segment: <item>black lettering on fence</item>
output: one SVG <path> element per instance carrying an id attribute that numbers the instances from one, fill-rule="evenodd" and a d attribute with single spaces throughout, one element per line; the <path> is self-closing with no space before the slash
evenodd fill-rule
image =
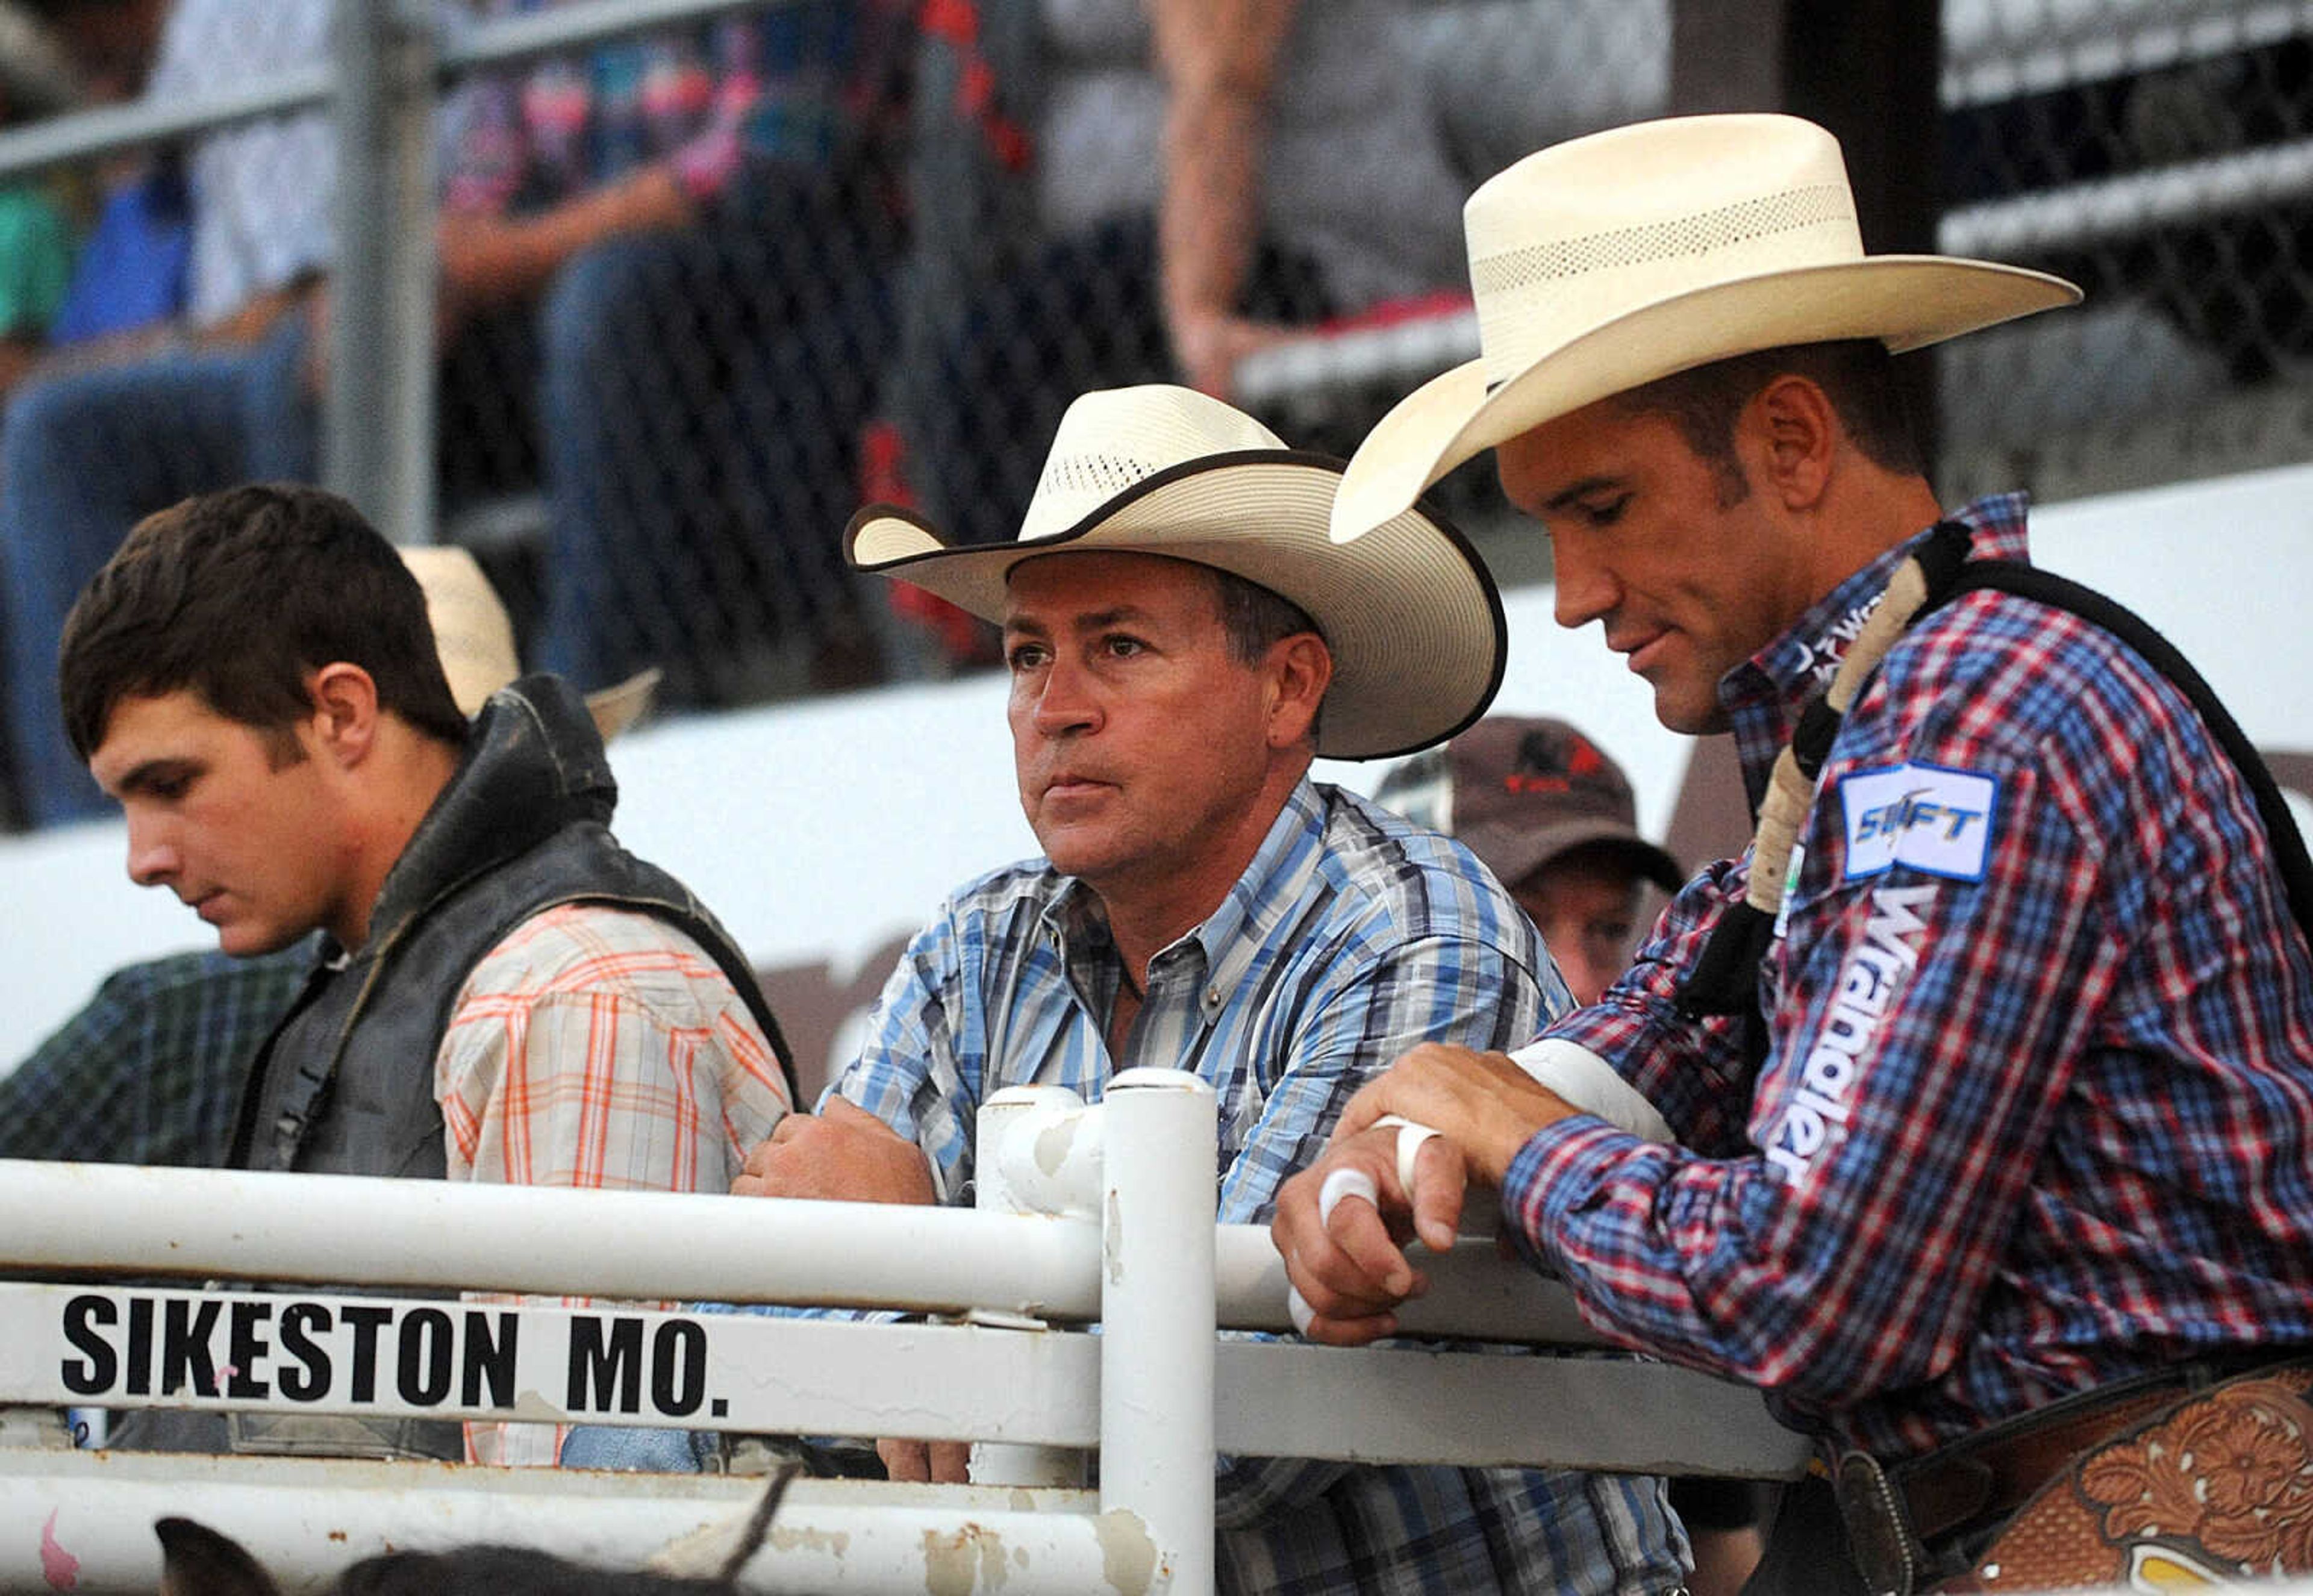
<path id="1" fill-rule="evenodd" d="M 352 1387 L 347 1400 L 356 1403 L 371 1403 L 376 1399 L 377 1331 L 391 1320 L 391 1310 L 383 1307 L 347 1306 L 343 1311 L 343 1322 L 354 1330 Z"/>
<path id="2" fill-rule="evenodd" d="M 72 1297 L 65 1308 L 64 1330 L 67 1340 L 84 1355 L 84 1359 L 65 1359 L 60 1373 L 66 1390 L 82 1397 L 108 1393 L 119 1375 L 118 1354 L 98 1327 L 110 1328 L 118 1320 L 116 1305 L 102 1295 L 84 1294 Z"/>
<path id="3" fill-rule="evenodd" d="M 152 1365 L 153 1330 L 154 1305 L 151 1298 L 139 1297 L 131 1299 L 128 1311 L 128 1395 L 150 1395 L 152 1389 L 150 1372 Z"/>
<path id="4" fill-rule="evenodd" d="M 219 1394 L 215 1370 L 210 1353 L 209 1341 L 224 1305 L 221 1299 L 211 1298 L 196 1302 L 184 1298 L 170 1298 L 163 1303 L 163 1366 L 160 1388 L 163 1395 L 177 1394 L 189 1387 L 191 1394 L 210 1398 Z"/>
<path id="5" fill-rule="evenodd" d="M 279 1321 L 280 1348 L 286 1357 L 295 1359 L 298 1370 L 285 1365 L 277 1372 L 277 1386 L 281 1394 L 296 1402 L 318 1401 L 328 1395 L 332 1371 L 329 1352 L 312 1338 L 316 1335 L 327 1335 L 332 1328 L 332 1314 L 325 1305 L 311 1302 L 295 1302 L 284 1307 Z"/>
<path id="6" fill-rule="evenodd" d="M 517 1314 L 508 1311 L 496 1314 L 497 1335 L 492 1334 L 492 1314 L 470 1309 L 465 1314 L 462 1403 L 469 1407 L 486 1405 L 481 1388 L 485 1378 L 488 1381 L 488 1407 L 510 1407 L 514 1402 L 519 1320 Z"/>
<path id="7" fill-rule="evenodd" d="M 571 1320 L 567 1408 L 575 1413 L 615 1411 L 631 1415 L 640 1410 L 643 1321 L 640 1318 L 623 1316 L 610 1320 L 609 1346 L 604 1346 L 605 1318 L 596 1315 L 577 1315 Z M 612 1385 L 618 1387 L 614 1402 Z"/>
<path id="8" fill-rule="evenodd" d="M 653 1403 L 659 1413 L 670 1416 L 687 1416 L 698 1409 L 704 1399 L 704 1383 L 707 1357 L 707 1336 L 702 1327 L 688 1320 L 671 1320 L 662 1323 L 654 1339 L 651 1388 Z"/>
<path id="9" fill-rule="evenodd" d="M 397 1388 L 403 1403 L 427 1407 L 440 1404 L 449 1393 L 453 1377 L 453 1325 L 447 1313 L 436 1309 L 418 1307 L 405 1313 L 399 1327 L 399 1361 Z"/>
<path id="10" fill-rule="evenodd" d="M 236 1399 L 263 1399 L 270 1395 L 267 1382 L 259 1377 L 258 1367 L 270 1355 L 271 1344 L 259 1334 L 260 1327 L 270 1321 L 273 1305 L 265 1302 L 242 1298 L 233 1301 L 230 1316 L 230 1336 L 226 1370 L 228 1394 Z"/>

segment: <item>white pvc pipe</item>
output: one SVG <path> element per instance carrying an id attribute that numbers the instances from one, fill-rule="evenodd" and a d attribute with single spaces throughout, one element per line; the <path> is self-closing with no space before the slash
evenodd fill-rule
<path id="1" fill-rule="evenodd" d="M 1099 1213 L 1101 1151 L 1100 1119 L 1076 1093 L 1061 1087 L 1032 1085 L 1001 1088 L 981 1108 L 976 1123 L 977 1206 L 996 1212 L 1096 1218 Z"/>
<path id="2" fill-rule="evenodd" d="M 241 1542 L 291 1592 L 321 1590 L 348 1565 L 387 1549 L 435 1550 L 482 1542 L 528 1547 L 592 1565 L 632 1571 L 676 1540 L 720 1549 L 759 1497 L 763 1481 L 603 1475 L 557 1470 L 504 1472 L 440 1465 L 180 1457 L 137 1459 L 78 1454 L 45 1478 L 0 1472 L 0 1520 L 22 1530 L 0 1539 L 0 1589 L 152 1592 L 162 1565 L 153 1522 L 163 1516 L 189 1517 Z M 1051 1493 L 1039 1507 L 1020 1508 L 1023 1493 L 798 1481 L 784 1498 L 767 1545 L 749 1564 L 740 1583 L 747 1591 L 793 1592 L 1003 1592 L 1004 1596 L 1071 1596 L 1120 1589 L 1113 1572 L 1153 1565 L 1156 1552 L 1131 1515 L 1092 1515 L 1086 1493 Z"/>
<path id="3" fill-rule="evenodd" d="M 0 1161 L 0 1270 L 128 1272 L 182 1277 L 492 1290 L 650 1300 L 798 1302 L 960 1312 L 976 1306 L 1074 1320 L 1098 1317 L 1097 1233 L 1090 1224 L 942 1208 L 343 1177 Z"/>
<path id="4" fill-rule="evenodd" d="M 1076 1218 L 1097 1219 L 1099 1193 L 1098 1119 L 1075 1092 L 1060 1087 L 1032 1084 L 998 1089 L 979 1107 L 975 1123 L 975 1208 L 1004 1215 L 1066 1213 Z M 969 1477 L 973 1485 L 1078 1487 L 1086 1483 L 1086 1453 L 1075 1448 L 976 1440 L 970 1450 Z M 981 1313 L 974 1321 L 1034 1331 L 1043 1328 L 1042 1321 L 1008 1314 L 994 1319 Z"/>
<path id="5" fill-rule="evenodd" d="M 1171 1568 L 1170 1591 L 1187 1596 L 1207 1596 L 1214 1590 L 1215 1166 L 1217 1109 L 1213 1091 L 1192 1074 L 1137 1068 L 1114 1076 L 1104 1092 L 1101 1504 L 1104 1511 L 1139 1513 Z"/>

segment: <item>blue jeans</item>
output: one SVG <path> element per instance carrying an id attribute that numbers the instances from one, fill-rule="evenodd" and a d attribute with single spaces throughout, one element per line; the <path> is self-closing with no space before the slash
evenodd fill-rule
<path id="1" fill-rule="evenodd" d="M 706 1470 L 706 1460 L 713 1454 L 718 1439 L 714 1432 L 589 1425 L 574 1427 L 564 1442 L 558 1465 L 564 1468 L 660 1473 L 699 1473 Z"/>
<path id="2" fill-rule="evenodd" d="M 140 518 L 192 495 L 251 480 L 310 477 L 317 453 L 315 411 L 301 387 L 305 321 L 293 314 L 254 347 L 225 351 L 173 352 L 116 367 L 36 379 L 22 388 L 9 405 L 0 439 L 0 617 L 4 619 L 8 710 L 18 792 L 31 824 L 43 826 L 102 814 L 109 807 L 65 737 L 56 670 L 65 619 L 79 592 Z"/>
<path id="3" fill-rule="evenodd" d="M 857 446 L 893 337 L 887 241 L 840 175 L 767 164 L 747 171 L 714 210 L 689 228 L 610 240 L 575 257 L 557 273 L 538 311 L 538 430 L 550 534 L 537 666 L 593 688 L 653 663 L 666 671 L 663 701 L 709 704 L 727 697 L 730 665 L 752 640 L 840 633 L 857 625 L 839 542 L 857 497 Z"/>

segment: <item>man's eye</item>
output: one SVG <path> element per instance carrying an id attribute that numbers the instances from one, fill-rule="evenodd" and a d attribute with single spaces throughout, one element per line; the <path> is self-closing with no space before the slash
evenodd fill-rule
<path id="1" fill-rule="evenodd" d="M 1104 653 L 1113 657 L 1129 657 L 1144 651 L 1146 645 L 1139 639 L 1125 636 L 1116 635 L 1103 638 L 1102 647 Z"/>
<path id="2" fill-rule="evenodd" d="M 1038 668 L 1045 659 L 1045 652 L 1041 645 L 1021 644 L 1013 646 L 1007 651 L 1006 657 L 1007 667 L 1016 673 Z"/>
<path id="3" fill-rule="evenodd" d="M 1582 503 L 1576 507 L 1588 523 L 1595 527 L 1611 526 L 1620 521 L 1630 501 L 1631 495 L 1623 494 L 1604 502 Z"/>

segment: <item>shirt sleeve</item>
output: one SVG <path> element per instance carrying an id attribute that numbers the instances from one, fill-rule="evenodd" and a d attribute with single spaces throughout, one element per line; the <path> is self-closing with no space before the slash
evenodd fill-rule
<path id="1" fill-rule="evenodd" d="M 766 1136 L 789 1107 L 777 1055 L 715 961 L 675 927 L 643 914 L 578 905 L 550 911 L 524 923 L 482 960 L 460 992 L 435 1063 L 449 1179 L 572 1188 L 726 1192 L 751 1147 Z M 565 1432 L 556 1426 L 470 1425 L 468 1442 L 477 1461 L 551 1464 Z M 586 1306 L 588 1298 L 562 1298 L 563 1306 Z"/>
<path id="2" fill-rule="evenodd" d="M 959 1048 L 959 1031 L 972 1025 L 977 1012 L 962 986 L 966 978 L 955 907 L 917 934 L 896 965 L 873 1010 L 863 1050 L 828 1089 L 877 1117 L 922 1150 L 930 1169 L 937 1201 L 945 1206 L 963 1203 L 974 1172 L 974 1132 L 983 1071 Z"/>
<path id="3" fill-rule="evenodd" d="M 1769 959 L 1777 975 L 1772 1057 L 1758 1076 L 1741 1153 L 1713 1158 L 1692 1149 L 1648 1144 L 1578 1116 L 1532 1138 L 1510 1169 L 1504 1212 L 1532 1256 L 1564 1275 L 1591 1322 L 1638 1347 L 1828 1407 L 1930 1378 L 1957 1360 L 2033 1165 L 2014 1151 L 2041 1144 L 2121 953 L 2092 911 L 2105 863 L 2098 829 L 2063 760 L 2034 751 L 1999 768 L 1980 859 L 1957 873 L 1848 855 L 1840 793 L 1827 785 L 1807 828 L 1807 881 Z M 1614 1054 L 1634 1081 L 1659 1080 L 1685 1062 L 1673 1045 L 1651 1058 Z M 1624 1038 L 1579 1020 L 1563 1030 L 1641 1048 L 1663 1039 L 1640 1030 Z"/>
<path id="4" fill-rule="evenodd" d="M 1282 1055 L 1290 1061 L 1271 1092 L 1257 1124 L 1222 1178 L 1218 1218 L 1224 1223 L 1265 1223 L 1273 1213 L 1278 1188 L 1287 1176 L 1315 1160 L 1350 1096 L 1407 1050 L 1425 1041 L 1447 1042 L 1482 1050 L 1503 1050 L 1527 1039 L 1545 1008 L 1561 1013 L 1571 1003 L 1561 979 L 1520 924 L 1482 939 L 1438 936 L 1401 943 L 1328 979 L 1314 995 Z M 1297 1459 L 1224 1457 L 1217 1460 L 1216 1523 L 1221 1530 L 1250 1526 L 1274 1512 L 1313 1503 L 1358 1465 Z"/>

